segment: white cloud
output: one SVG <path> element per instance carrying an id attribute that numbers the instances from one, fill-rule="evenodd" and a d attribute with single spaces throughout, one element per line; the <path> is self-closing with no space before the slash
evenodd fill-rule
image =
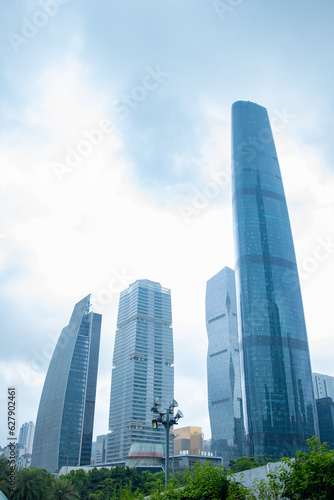
<path id="1" fill-rule="evenodd" d="M 239 22 L 248 35 L 249 17 L 274 15 L 263 3 L 261 12 L 250 6 L 237 9 L 223 26 L 211 8 L 193 10 L 190 25 L 188 8 L 179 9 L 177 38 L 172 40 L 173 52 L 169 52 L 164 37 L 175 20 L 171 10 L 159 36 L 157 18 L 145 18 L 145 27 L 154 26 L 154 38 L 140 38 L 142 27 L 128 10 L 124 9 L 124 19 L 134 27 L 135 39 L 117 23 L 116 10 L 106 3 L 113 17 L 100 20 L 100 13 L 92 5 L 92 18 L 84 37 L 70 22 L 71 9 L 63 10 L 71 30 L 66 54 L 46 46 L 45 53 L 53 55 L 43 68 L 37 62 L 38 37 L 27 46 L 25 68 L 19 72 L 19 58 L 9 57 L 12 69 L 10 85 L 21 80 L 18 96 L 22 105 L 3 106 L 6 135 L 1 136 L 0 152 L 4 160 L 1 194 L 3 225 L 0 230 L 1 293 L 7 297 L 5 317 L 17 320 L 9 325 L 5 340 L 22 338 L 15 346 L 18 362 L 4 360 L 3 369 L 7 375 L 6 383 L 18 383 L 22 423 L 33 418 L 33 408 L 36 414 L 45 371 L 34 370 L 32 349 L 41 354 L 51 341 L 47 335 L 57 335 L 68 321 L 75 302 L 91 291 L 101 303 L 103 318 L 95 435 L 107 431 L 111 363 L 119 290 L 139 277 L 155 280 L 172 289 L 175 349 L 175 395 L 186 418 L 180 425 L 201 425 L 209 438 L 206 384 L 206 338 L 204 308 L 205 282 L 226 265 L 234 267 L 230 181 L 218 176 L 230 168 L 230 101 L 235 94 L 258 95 L 274 110 L 279 102 L 296 103 L 296 116 L 275 138 L 287 197 L 299 268 L 306 276 L 301 282 L 314 370 L 332 373 L 331 297 L 330 284 L 334 269 L 334 255 L 316 263 L 313 271 L 306 274 L 307 260 L 313 257 L 320 238 L 326 239 L 332 235 L 334 183 L 324 159 L 309 139 L 319 140 L 328 122 L 321 122 L 323 101 L 317 95 L 307 116 L 297 111 L 308 107 L 308 95 L 307 78 L 294 74 L 293 83 L 304 83 L 300 90 L 280 82 L 280 61 L 280 44 L 266 46 L 270 61 L 258 50 L 263 42 L 259 32 L 244 52 L 245 37 L 238 46 L 233 37 Z M 122 132 L 117 125 L 85 156 L 80 145 L 91 131 L 100 127 L 102 119 L 112 119 L 109 103 L 142 81 L 144 67 L 157 61 L 170 74 L 157 93 L 136 109 L 128 122 L 122 122 Z M 135 150 L 130 164 L 127 137 L 135 138 L 141 146 L 143 137 L 156 137 L 158 144 L 150 144 L 148 154 L 159 160 L 167 149 L 172 180 L 155 193 L 145 169 L 145 153 L 139 156 L 144 166 L 135 183 L 133 173 L 137 157 Z M 154 181 L 163 177 L 160 164 L 153 161 L 149 172 Z M 64 163 L 70 169 L 58 178 L 53 162 Z M 114 30 L 91 31 L 99 22 L 112 23 Z M 188 141 L 184 152 L 181 140 L 174 149 L 175 129 Z M 40 35 L 60 36 L 51 24 Z M 188 27 L 186 44 L 182 44 L 184 21 Z M 260 84 L 258 76 L 269 71 L 271 76 Z M 66 162 L 67 155 L 79 154 L 79 160 Z M 180 209 L 185 205 L 191 209 L 188 219 Z M 313 71 L 308 56 L 303 71 Z M 203 31 L 201 38 L 193 36 L 202 25 Z M 159 139 L 156 128 L 169 136 Z M 326 111 L 332 118 L 331 107 L 326 101 Z M 83 8 L 77 17 L 86 21 Z M 254 79 L 248 70 L 259 69 Z M 166 191 L 168 202 L 159 204 Z M 296 63 L 289 58 L 289 69 Z M 101 35 L 105 46 L 98 45 Z M 219 188 L 213 195 L 215 182 Z M 22 381 L 19 371 L 26 373 Z"/>

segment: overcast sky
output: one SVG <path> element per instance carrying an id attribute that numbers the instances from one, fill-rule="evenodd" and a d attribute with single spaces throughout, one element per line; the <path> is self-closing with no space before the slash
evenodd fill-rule
<path id="1" fill-rule="evenodd" d="M 1 445 L 6 445 L 7 386 L 17 386 L 18 427 L 28 420 L 36 421 L 39 400 L 52 351 L 62 328 L 67 325 L 75 303 L 91 292 L 96 311 L 103 314 L 94 436 L 107 432 L 111 370 L 119 292 L 138 278 L 155 280 L 172 290 L 175 363 L 175 397 L 185 416 L 182 425 L 202 426 L 206 438 L 211 437 L 207 406 L 206 363 L 207 341 L 204 306 L 206 281 L 225 266 L 234 267 L 230 174 L 230 108 L 235 100 L 250 100 L 267 107 L 271 120 L 287 198 L 301 280 L 313 371 L 334 375 L 333 300 L 334 256 L 334 177 L 332 148 L 334 123 L 333 78 L 334 59 L 333 2 L 302 0 L 140 0 L 16 0 L 1 0 L 1 57 L 0 146 L 1 160 L 0 292 L 2 317 L 1 326 Z"/>

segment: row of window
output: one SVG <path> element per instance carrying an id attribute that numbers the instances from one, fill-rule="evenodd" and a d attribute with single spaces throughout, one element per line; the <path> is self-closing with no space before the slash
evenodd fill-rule
<path id="1" fill-rule="evenodd" d="M 228 349 L 224 349 L 224 350 L 219 351 L 210 355 L 210 359 L 211 358 L 215 356 L 219 355 L 228 351 Z"/>
<path id="2" fill-rule="evenodd" d="M 230 398 L 226 398 L 222 399 L 211 402 L 211 405 L 215 405 L 226 402 L 230 401 Z"/>
<path id="3" fill-rule="evenodd" d="M 209 324 L 213 322 L 226 316 L 226 314 L 224 313 L 220 315 L 213 318 L 208 321 Z"/>

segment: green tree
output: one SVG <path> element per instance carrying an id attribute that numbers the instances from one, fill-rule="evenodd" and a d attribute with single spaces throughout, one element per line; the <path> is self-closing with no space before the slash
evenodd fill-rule
<path id="1" fill-rule="evenodd" d="M 209 461 L 203 464 L 197 463 L 193 468 L 185 472 L 186 485 L 181 488 L 170 479 L 167 490 L 160 492 L 158 489 L 150 498 L 153 500 L 247 500 L 255 500 L 255 496 L 251 491 L 232 479 L 230 473 L 226 472 L 222 467 L 215 467 Z"/>
<path id="2" fill-rule="evenodd" d="M 112 499 L 116 498 L 114 480 L 109 477 L 110 478 L 105 478 L 103 482 L 99 484 L 98 489 L 89 495 L 89 500 Z"/>
<path id="3" fill-rule="evenodd" d="M 163 471 L 158 472 L 154 473 L 154 474 L 149 471 L 144 471 L 142 472 L 142 476 L 143 484 L 141 490 L 147 495 L 149 495 L 156 491 L 159 492 L 163 491 L 165 482 L 165 472 Z"/>
<path id="4" fill-rule="evenodd" d="M 80 497 L 76 490 L 74 484 L 68 479 L 64 477 L 61 477 L 55 480 L 53 484 L 51 496 L 51 500 L 73 500 L 80 499 Z"/>
<path id="5" fill-rule="evenodd" d="M 227 497 L 229 484 L 228 476 L 222 466 L 214 468 L 210 462 L 206 462 L 201 465 L 198 461 L 193 468 L 186 471 L 185 475 L 186 481 L 186 486 L 182 489 L 181 498 L 187 499 L 200 500 L 222 499 Z"/>
<path id="6" fill-rule="evenodd" d="M 264 481 L 257 481 L 255 488 L 259 499 L 274 500 L 281 498 L 285 498 L 289 500 L 334 500 L 334 450 L 328 450 L 326 442 L 321 446 L 317 437 L 307 440 L 309 448 L 309 453 L 305 452 L 297 451 L 296 459 L 291 459 L 285 458 L 281 459 L 282 464 L 276 472 L 269 473 L 267 478 L 268 482 Z"/>
<path id="7" fill-rule="evenodd" d="M 246 470 L 252 469 L 260 466 L 264 464 L 258 463 L 255 458 L 251 457 L 249 457 L 243 456 L 245 457 L 240 457 L 236 460 L 230 460 L 229 463 L 230 470 L 233 472 L 240 472 Z"/>
<path id="8" fill-rule="evenodd" d="M 78 469 L 80 470 L 73 470 L 68 473 L 65 477 L 71 481 L 74 485 L 78 493 L 81 500 L 88 500 L 89 496 L 88 487 L 88 473 L 87 473 L 82 469 Z"/>
<path id="9" fill-rule="evenodd" d="M 249 489 L 244 486 L 240 483 L 231 479 L 230 479 L 229 483 L 228 496 L 225 498 L 228 500 L 256 500 L 256 497 L 254 493 Z"/>
<path id="10" fill-rule="evenodd" d="M 83 470 L 72 471 L 66 476 L 73 482 L 80 496 L 80 500 L 98 500 L 108 498 L 119 500 L 124 493 L 128 491 L 132 493 L 138 490 L 144 490 L 144 481 L 141 475 L 133 468 L 118 466 L 111 469 L 104 468 L 100 469 L 94 468 L 86 474 Z"/>
<path id="11" fill-rule="evenodd" d="M 111 473 L 110 477 L 114 480 L 116 488 L 118 494 L 120 494 L 121 490 L 128 488 L 133 492 L 139 488 L 140 490 L 144 485 L 144 481 L 142 477 L 135 468 L 117 466 L 119 467 L 112 468 L 110 472 Z"/>
<path id="12" fill-rule="evenodd" d="M 53 477 L 44 470 L 32 467 L 17 471 L 16 478 L 16 486 L 13 492 L 12 498 L 16 500 L 49 500 L 53 481 Z"/>
<path id="13" fill-rule="evenodd" d="M 185 484 L 185 472 L 183 471 L 175 471 L 174 478 L 175 482 L 181 486 Z"/>
<path id="14" fill-rule="evenodd" d="M 96 492 L 101 484 L 102 484 L 104 480 L 110 477 L 110 470 L 106 468 L 99 469 L 95 468 L 94 468 L 88 472 L 87 477 L 87 492 Z"/>
<path id="15" fill-rule="evenodd" d="M 326 442 L 321 446 L 318 437 L 314 437 L 306 441 L 309 446 L 309 453 L 297 451 L 296 460 L 282 459 L 288 465 L 287 469 L 282 468 L 278 476 L 278 479 L 282 486 L 282 495 L 292 500 L 330 500 L 334 499 L 334 450 L 328 450 Z"/>
<path id="16" fill-rule="evenodd" d="M 9 498 L 11 497 L 10 484 L 10 470 L 8 462 L 8 459 L 4 457 L 0 457 L 0 491 L 2 492 Z"/>

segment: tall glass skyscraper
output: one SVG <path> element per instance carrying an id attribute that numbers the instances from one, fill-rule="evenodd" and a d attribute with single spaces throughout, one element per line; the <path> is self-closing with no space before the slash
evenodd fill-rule
<path id="1" fill-rule="evenodd" d="M 160 408 L 167 408 L 174 395 L 174 364 L 171 300 L 171 293 L 169 289 L 164 288 L 158 283 L 147 280 L 138 280 L 121 293 L 120 298 L 114 350 L 111 387 L 109 423 L 110 432 L 108 436 L 107 457 L 107 462 L 125 461 L 132 443 L 148 443 L 165 444 L 165 431 L 162 425 L 157 429 L 152 429 L 152 414 L 151 410 L 155 398 L 160 398 Z"/>
<path id="2" fill-rule="evenodd" d="M 90 312 L 90 294 L 75 305 L 69 324 L 62 331 L 53 354 L 46 377 L 41 397 L 36 424 L 32 457 L 32 466 L 45 469 L 49 472 L 55 473 L 63 466 L 70 465 L 77 466 L 90 464 L 95 402 L 101 323 L 102 315 Z"/>
<path id="3" fill-rule="evenodd" d="M 267 111 L 264 107 L 250 102 L 237 101 L 232 108 L 232 175 L 234 228 L 236 261 L 235 265 L 242 378 L 243 400 L 247 453 L 252 456 L 263 455 L 267 457 L 294 456 L 297 449 L 305 450 L 305 440 L 318 433 L 317 428 L 309 351 L 301 293 L 289 217 L 277 155 Z"/>
<path id="4" fill-rule="evenodd" d="M 207 364 L 208 401 L 211 431 L 211 452 L 222 457 L 224 466 L 229 467 L 229 460 L 233 460 L 245 455 L 240 372 L 236 297 L 235 282 L 235 274 L 232 269 L 225 267 L 207 282 L 206 293 L 206 325 L 209 344 L 208 347 Z"/>

